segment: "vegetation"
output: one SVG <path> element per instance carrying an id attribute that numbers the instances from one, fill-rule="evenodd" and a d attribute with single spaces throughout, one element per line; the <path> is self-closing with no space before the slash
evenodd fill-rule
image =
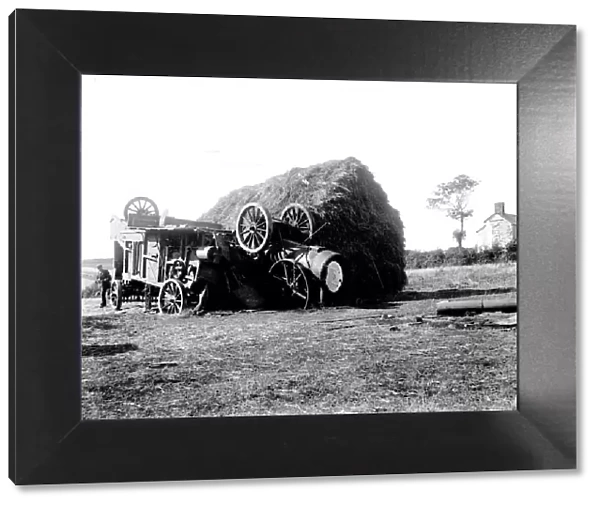
<path id="1" fill-rule="evenodd" d="M 96 258 L 94 259 L 87 259 L 82 261 L 82 267 L 91 269 L 96 270 L 97 265 L 103 265 L 104 268 L 110 268 L 113 264 L 113 258 Z"/>
<path id="2" fill-rule="evenodd" d="M 517 262 L 517 243 L 514 239 L 510 243 L 503 247 L 496 245 L 491 248 L 487 249 L 478 250 L 474 248 L 450 248 L 446 250 L 439 249 L 425 252 L 421 251 L 409 250 L 405 251 L 405 264 L 407 269 L 414 269 L 433 268 L 445 266 L 463 266 L 494 263 Z"/>
<path id="3" fill-rule="evenodd" d="M 109 270 L 113 264 L 112 258 L 97 258 L 95 259 L 87 259 L 82 261 L 81 284 L 81 294 L 82 298 L 91 298 L 100 297 L 100 287 L 97 283 L 96 280 L 98 272 L 97 269 L 97 265 L 102 265 Z"/>
<path id="4" fill-rule="evenodd" d="M 445 266 L 434 268 L 407 270 L 408 282 L 406 289 L 412 291 L 432 292 L 438 290 L 463 290 L 468 294 L 470 290 L 485 290 L 492 291 L 496 289 L 507 289 L 516 290 L 517 284 L 517 270 L 516 263 L 494 263 L 488 264 L 465 266 Z"/>
<path id="5" fill-rule="evenodd" d="M 141 307 L 119 311 L 93 309 L 92 301 L 84 301 L 82 349 L 82 416 L 87 419 L 270 415 L 489 410 L 510 410 L 516 408 L 516 329 L 487 327 L 484 319 L 420 321 L 417 317 L 435 312 L 435 301 L 404 302 L 381 309 L 339 308 L 305 312 L 236 312 L 208 313 L 204 317 L 144 315 Z"/>
<path id="6" fill-rule="evenodd" d="M 427 202 L 428 208 L 440 210 L 445 212 L 447 217 L 460 222 L 460 229 L 454 231 L 453 236 L 458 245 L 458 249 L 462 251 L 462 244 L 466 236 L 464 229 L 464 220 L 472 216 L 473 210 L 468 208 L 469 197 L 479 183 L 466 175 L 459 175 L 449 182 L 439 184 L 434 192 L 433 197 L 429 198 Z"/>
<path id="7" fill-rule="evenodd" d="M 229 228 L 233 228 L 240 209 L 248 202 L 258 202 L 272 213 L 277 218 L 288 203 L 297 202 L 307 207 L 314 217 L 316 230 L 312 243 L 341 253 L 344 259 L 345 279 L 360 279 L 356 286 L 346 285 L 344 289 L 350 301 L 356 298 L 380 297 L 394 294 L 401 290 L 406 281 L 404 270 L 404 244 L 403 225 L 398 211 L 390 205 L 386 194 L 367 167 L 354 158 L 325 162 L 306 168 L 295 168 L 281 175 L 273 177 L 258 185 L 243 187 L 221 198 L 213 208 L 203 215 L 200 219 L 219 223 Z"/>
<path id="8" fill-rule="evenodd" d="M 100 288 L 98 284 L 96 283 L 92 283 L 82 288 L 81 294 L 82 298 L 95 298 L 100 297 Z"/>

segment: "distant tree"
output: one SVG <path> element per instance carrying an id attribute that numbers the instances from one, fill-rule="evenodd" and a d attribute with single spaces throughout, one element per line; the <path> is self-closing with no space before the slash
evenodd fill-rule
<path id="1" fill-rule="evenodd" d="M 455 240 L 459 246 L 459 248 L 462 248 L 462 243 L 466 237 L 466 231 L 462 231 L 457 229 L 453 231 L 453 236 Z"/>
<path id="2" fill-rule="evenodd" d="M 472 216 L 473 210 L 468 208 L 468 204 L 469 198 L 479 182 L 464 174 L 456 177 L 450 182 L 439 184 L 434 192 L 432 197 L 427 200 L 427 205 L 429 209 L 441 210 L 445 212 L 447 217 L 460 222 L 460 229 L 454 231 L 453 236 L 457 243 L 460 250 L 462 250 L 462 243 L 466 236 L 464 228 L 464 220 Z"/>

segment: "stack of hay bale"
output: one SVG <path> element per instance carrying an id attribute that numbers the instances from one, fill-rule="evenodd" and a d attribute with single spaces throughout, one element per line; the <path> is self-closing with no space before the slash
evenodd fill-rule
<path id="1" fill-rule="evenodd" d="M 244 187 L 233 191 L 219 200 L 213 208 L 198 219 L 216 222 L 233 229 L 240 209 L 249 202 L 261 203 L 276 219 L 288 203 L 296 202 L 304 205 L 312 214 L 315 224 L 315 232 L 310 243 L 328 248 L 342 254 L 344 258 L 344 302 L 391 299 L 405 286 L 403 225 L 398 212 L 390 205 L 386 194 L 367 167 L 353 157 L 315 165 L 307 168 L 294 168 L 283 174 L 271 178 L 260 184 Z"/>

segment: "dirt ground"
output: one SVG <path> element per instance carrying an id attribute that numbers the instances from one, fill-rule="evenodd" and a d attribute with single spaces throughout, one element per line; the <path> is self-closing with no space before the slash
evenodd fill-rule
<path id="1" fill-rule="evenodd" d="M 279 415 L 516 409 L 516 324 L 504 313 L 490 313 L 460 318 L 435 317 L 436 299 L 412 300 L 367 308 L 341 307 L 307 311 L 220 311 L 198 316 L 187 313 L 176 317 L 143 313 L 142 303 L 124 303 L 122 311 L 99 307 L 99 299 L 83 299 L 82 334 L 82 408 L 85 419 Z"/>

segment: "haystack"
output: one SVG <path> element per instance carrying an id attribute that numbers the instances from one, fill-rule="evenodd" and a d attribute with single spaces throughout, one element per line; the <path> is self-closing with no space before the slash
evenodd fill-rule
<path id="1" fill-rule="evenodd" d="M 240 188 L 221 198 L 213 208 L 199 218 L 219 223 L 228 228 L 233 228 L 240 209 L 249 202 L 258 202 L 271 212 L 274 218 L 278 218 L 286 205 L 293 202 L 303 204 L 312 212 L 316 230 L 310 243 L 328 248 L 342 254 L 345 260 L 344 293 L 345 302 L 353 302 L 359 299 L 388 299 L 397 294 L 405 286 L 403 225 L 398 211 L 390 205 L 386 194 L 367 167 L 353 157 L 338 161 L 331 161 L 306 168 L 294 168 L 283 174 L 271 178 L 260 184 Z"/>

